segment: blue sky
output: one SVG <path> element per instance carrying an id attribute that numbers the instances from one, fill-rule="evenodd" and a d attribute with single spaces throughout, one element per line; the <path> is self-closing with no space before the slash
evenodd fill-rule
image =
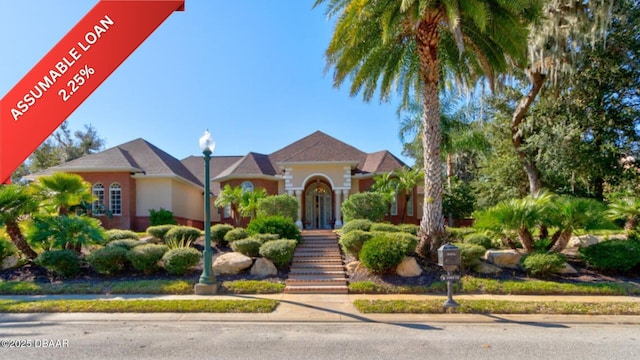
<path id="1" fill-rule="evenodd" d="M 399 121 L 394 103 L 364 103 L 359 97 L 350 98 L 347 83 L 339 90 L 332 86 L 331 73 L 324 74 L 325 62 L 323 55 L 334 27 L 324 14 L 324 8 L 312 9 L 313 0 L 186 0 L 186 11 L 172 14 L 69 118 L 72 130 L 91 123 L 109 147 L 140 137 L 144 138 L 179 159 L 199 153 L 198 139 L 207 127 L 216 141 L 215 155 L 243 155 L 249 152 L 270 153 L 317 130 L 322 131 L 367 152 L 387 149 L 408 163 L 413 161 L 401 156 L 402 145 L 398 138 Z M 7 93 L 98 1 L 94 0 L 0 0 L 0 97 Z"/>

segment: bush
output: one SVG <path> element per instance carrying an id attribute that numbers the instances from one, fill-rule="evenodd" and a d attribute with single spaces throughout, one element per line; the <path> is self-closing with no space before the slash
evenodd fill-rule
<path id="1" fill-rule="evenodd" d="M 130 239 L 139 240 L 139 239 L 138 235 L 134 232 L 130 230 L 110 229 L 112 230 L 107 230 L 108 240 L 110 241 L 126 239 Z"/>
<path id="2" fill-rule="evenodd" d="M 474 265 L 486 252 L 486 248 L 480 245 L 475 244 L 463 243 L 456 243 L 455 246 L 459 248 L 460 252 L 461 259 L 461 263 L 464 268 L 468 268 Z"/>
<path id="3" fill-rule="evenodd" d="M 58 250 L 46 251 L 38 255 L 35 261 L 37 264 L 62 277 L 67 278 L 76 276 L 80 270 L 80 261 L 77 252 L 67 249 L 65 250 Z"/>
<path id="4" fill-rule="evenodd" d="M 343 234 L 356 230 L 366 231 L 369 232 L 372 225 L 372 221 L 365 219 L 354 219 L 349 221 L 341 228 Z"/>
<path id="5" fill-rule="evenodd" d="M 355 219 L 367 219 L 373 222 L 381 221 L 387 213 L 387 206 L 383 195 L 378 193 L 370 192 L 365 192 L 361 193 L 357 193 L 350 196 L 342 205 L 342 211 L 345 221 L 348 222 Z"/>
<path id="6" fill-rule="evenodd" d="M 365 267 L 375 272 L 385 272 L 389 271 L 395 267 L 401 262 L 405 255 L 405 250 L 399 242 L 385 235 L 377 235 L 366 242 L 362 247 L 359 258 Z"/>
<path id="7" fill-rule="evenodd" d="M 136 270 L 144 272 L 146 274 L 150 274 L 159 270 L 158 262 L 162 259 L 163 255 L 168 251 L 168 247 L 166 245 L 146 244 L 145 245 L 137 246 L 127 253 L 128 259 Z"/>
<path id="8" fill-rule="evenodd" d="M 339 242 L 344 252 L 352 255 L 356 258 L 359 258 L 359 254 L 363 246 L 366 241 L 370 240 L 373 235 L 368 232 L 360 230 L 354 230 L 342 235 Z"/>
<path id="9" fill-rule="evenodd" d="M 493 248 L 493 240 L 487 236 L 485 235 L 478 234 L 474 234 L 465 238 L 464 243 L 469 244 L 479 245 L 485 248 L 485 249 L 489 249 Z"/>
<path id="10" fill-rule="evenodd" d="M 128 250 L 119 246 L 106 246 L 106 247 L 98 249 L 87 255 L 86 260 L 92 268 L 96 270 L 99 273 L 105 275 L 114 275 L 124 270 L 128 260 L 127 256 Z"/>
<path id="11" fill-rule="evenodd" d="M 3 237 L 0 236 L 0 265 L 5 258 L 17 253 L 17 249 L 15 247 L 12 242 Z"/>
<path id="12" fill-rule="evenodd" d="M 112 241 L 107 244 L 108 247 L 115 246 L 124 248 L 127 250 L 131 249 L 135 247 L 144 244 L 138 240 L 130 239 L 123 239 L 121 240 L 116 240 Z"/>
<path id="13" fill-rule="evenodd" d="M 418 236 L 417 235 L 419 230 L 419 226 L 414 224 L 400 224 L 396 227 L 402 232 L 408 233 L 414 235 Z"/>
<path id="14" fill-rule="evenodd" d="M 253 234 L 255 235 L 251 235 L 251 238 L 256 240 L 263 244 L 267 242 L 276 240 L 280 239 L 279 235 L 275 234 Z"/>
<path id="15" fill-rule="evenodd" d="M 89 245 L 105 243 L 108 238 L 106 230 L 102 226 L 98 219 L 86 216 L 70 216 L 64 215 L 60 216 L 38 215 L 32 219 L 32 224 L 28 231 L 28 235 L 29 239 L 33 244 L 37 244 L 45 250 L 61 249 L 71 247 L 76 248 Z"/>
<path id="16" fill-rule="evenodd" d="M 296 240 L 281 239 L 281 240 L 270 241 L 266 243 L 261 246 L 259 251 L 260 255 L 272 261 L 276 267 L 282 269 L 290 263 L 297 244 Z"/>
<path id="17" fill-rule="evenodd" d="M 293 239 L 299 241 L 301 237 L 299 228 L 292 219 L 282 216 L 268 216 L 270 217 L 265 217 L 253 219 L 249 224 L 246 231 L 250 234 L 277 234 L 282 239 Z"/>
<path id="18" fill-rule="evenodd" d="M 224 235 L 224 239 L 227 243 L 231 243 L 238 240 L 245 239 L 249 237 L 249 235 L 245 229 L 243 228 L 236 228 L 234 229 L 229 231 Z"/>
<path id="19" fill-rule="evenodd" d="M 255 257 L 259 256 L 260 247 L 262 246 L 262 241 L 255 239 L 249 238 L 247 239 L 243 239 L 232 242 L 230 245 L 233 251 L 238 252 L 250 257 Z"/>
<path id="20" fill-rule="evenodd" d="M 384 235 L 392 239 L 398 243 L 397 245 L 401 248 L 403 252 L 406 256 L 410 256 L 414 255 L 419 240 L 417 236 L 407 233 L 403 233 L 401 232 L 391 233 L 388 232 Z"/>
<path id="21" fill-rule="evenodd" d="M 151 226 L 147 228 L 146 232 L 150 235 L 158 239 L 163 240 L 168 231 L 177 226 L 175 225 L 157 225 L 155 226 Z"/>
<path id="22" fill-rule="evenodd" d="M 621 240 L 609 240 L 588 247 L 582 248 L 579 250 L 584 260 L 590 265 L 601 270 L 605 270 L 623 272 L 629 271 L 635 266 L 640 263 L 640 243 L 635 241 Z"/>
<path id="23" fill-rule="evenodd" d="M 214 242 L 222 245 L 226 244 L 226 242 L 224 238 L 226 234 L 230 231 L 234 229 L 234 227 L 228 224 L 215 224 L 217 225 L 213 225 L 210 229 L 211 238 L 212 242 Z"/>
<path id="24" fill-rule="evenodd" d="M 201 252 L 193 248 L 180 248 L 178 249 L 172 249 L 166 252 L 162 258 L 165 270 L 170 274 L 175 275 L 183 275 L 192 268 L 198 264 L 202 256 Z"/>
<path id="25" fill-rule="evenodd" d="M 190 244 L 196 241 L 202 234 L 201 230 L 194 227 L 186 226 L 175 226 L 168 231 L 164 237 L 165 243 L 170 244 L 175 244 L 181 242 L 185 245 L 180 247 L 186 247 Z"/>
<path id="26" fill-rule="evenodd" d="M 557 273 L 563 269 L 566 259 L 562 254 L 556 253 L 531 253 L 533 254 L 528 254 L 522 257 L 521 262 L 522 267 L 532 276 L 537 277 L 545 278 Z"/>
<path id="27" fill-rule="evenodd" d="M 150 214 L 150 225 L 152 226 L 169 225 L 173 225 L 177 224 L 172 211 L 161 208 L 159 210 L 151 209 L 149 210 Z"/>
<path id="28" fill-rule="evenodd" d="M 476 232 L 476 230 L 472 228 L 458 228 L 448 227 L 446 230 L 451 241 L 460 242 L 462 242 L 465 237 Z"/>
<path id="29" fill-rule="evenodd" d="M 287 194 L 268 196 L 259 200 L 257 207 L 257 214 L 258 218 L 280 215 L 289 218 L 294 221 L 296 220 L 299 205 L 297 200 L 294 196 Z"/>
<path id="30" fill-rule="evenodd" d="M 373 223 L 371 226 L 370 231 L 373 232 L 375 231 L 380 232 L 400 232 L 400 229 L 395 226 L 395 225 L 388 223 Z"/>

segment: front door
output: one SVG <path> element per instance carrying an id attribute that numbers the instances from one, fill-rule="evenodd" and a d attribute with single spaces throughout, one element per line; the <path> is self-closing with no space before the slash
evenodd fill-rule
<path id="1" fill-rule="evenodd" d="M 306 226 L 310 229 L 331 229 L 332 210 L 331 203 L 331 192 L 329 187 L 325 183 L 317 182 L 308 187 L 305 196 L 305 204 Z"/>

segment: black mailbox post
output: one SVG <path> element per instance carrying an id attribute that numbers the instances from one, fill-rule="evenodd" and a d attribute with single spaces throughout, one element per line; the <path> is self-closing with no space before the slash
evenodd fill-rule
<path id="1" fill-rule="evenodd" d="M 447 273 L 447 275 L 442 275 L 440 279 L 447 281 L 447 292 L 448 298 L 445 302 L 443 307 L 456 307 L 460 305 L 452 299 L 452 282 L 460 279 L 459 275 L 452 274 L 461 264 L 461 256 L 459 248 L 451 244 L 445 244 L 438 249 L 438 265 L 442 267 Z"/>

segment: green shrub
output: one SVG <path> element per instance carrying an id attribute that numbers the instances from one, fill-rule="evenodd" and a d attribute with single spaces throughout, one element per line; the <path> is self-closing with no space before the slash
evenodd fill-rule
<path id="1" fill-rule="evenodd" d="M 0 263 L 3 263 L 2 262 L 5 258 L 17 253 L 17 249 L 15 247 L 12 242 L 1 236 L 0 237 Z"/>
<path id="2" fill-rule="evenodd" d="M 373 223 L 371 226 L 370 231 L 373 232 L 377 231 L 378 232 L 400 232 L 400 229 L 395 226 L 395 225 L 388 223 Z"/>
<path id="3" fill-rule="evenodd" d="M 609 240 L 588 247 L 582 248 L 579 250 L 584 260 L 590 265 L 598 269 L 603 270 L 625 272 L 630 270 L 635 266 L 640 263 L 640 243 L 635 241 L 621 240 Z"/>
<path id="4" fill-rule="evenodd" d="M 396 227 L 402 232 L 408 233 L 413 235 L 417 235 L 419 230 L 419 226 L 414 224 L 400 224 Z"/>
<path id="5" fill-rule="evenodd" d="M 234 241 L 230 245 L 233 251 L 238 252 L 250 257 L 255 257 L 259 256 L 259 252 L 261 245 L 262 247 L 262 242 L 259 240 L 251 238 L 246 238 L 248 239 L 243 239 Z"/>
<path id="6" fill-rule="evenodd" d="M 405 250 L 399 242 L 385 235 L 377 235 L 365 242 L 361 249 L 359 257 L 363 265 L 374 272 L 385 272 L 389 271 L 395 267 L 401 262 L 405 255 Z"/>
<path id="7" fill-rule="evenodd" d="M 473 228 L 458 228 L 448 227 L 446 230 L 449 236 L 449 239 L 453 242 L 462 242 L 464 238 L 468 235 L 475 233 L 477 231 Z"/>
<path id="8" fill-rule="evenodd" d="M 141 241 L 132 239 L 122 239 L 120 240 L 115 240 L 110 242 L 106 245 L 107 247 L 116 246 L 124 248 L 128 250 L 143 244 Z"/>
<path id="9" fill-rule="evenodd" d="M 489 237 L 485 235 L 477 234 L 473 234 L 468 236 L 464 239 L 464 243 L 468 244 L 472 244 L 479 245 L 485 248 L 485 249 L 489 249 L 493 248 L 493 240 Z"/>
<path id="10" fill-rule="evenodd" d="M 138 235 L 134 232 L 130 230 L 110 229 L 112 230 L 107 230 L 107 233 L 109 241 L 119 240 L 126 239 L 130 239 L 139 240 L 139 239 Z"/>
<path id="11" fill-rule="evenodd" d="M 227 224 L 217 224 L 212 226 L 210 230 L 211 238 L 212 242 L 214 242 L 218 244 L 225 245 L 226 243 L 225 239 L 224 238 L 227 233 L 235 228 L 231 225 Z"/>
<path id="12" fill-rule="evenodd" d="M 150 214 L 150 225 L 152 226 L 169 225 L 173 225 L 177 224 L 172 211 L 162 208 L 158 209 L 160 210 L 151 209 L 149 210 Z"/>
<path id="13" fill-rule="evenodd" d="M 250 234 L 277 234 L 282 239 L 293 239 L 299 241 L 301 238 L 300 230 L 293 220 L 289 217 L 279 216 L 272 216 L 253 219 L 249 224 L 246 231 Z"/>
<path id="14" fill-rule="evenodd" d="M 146 274 L 150 274 L 159 270 L 158 262 L 162 259 L 163 255 L 170 249 L 165 245 L 149 244 L 144 245 L 138 246 L 130 250 L 127 255 L 128 259 L 136 270 L 144 272 Z"/>
<path id="15" fill-rule="evenodd" d="M 455 246 L 459 248 L 460 252 L 461 259 L 461 263 L 464 268 L 468 268 L 474 265 L 486 252 L 486 248 L 480 245 L 475 244 L 463 243 L 456 243 Z"/>
<path id="16" fill-rule="evenodd" d="M 532 254 L 527 254 L 521 258 L 521 265 L 531 276 L 545 278 L 558 273 L 563 269 L 566 259 L 562 254 L 556 253 L 530 253 Z"/>
<path id="17" fill-rule="evenodd" d="M 46 251 L 38 255 L 35 261 L 37 264 L 58 275 L 65 278 L 75 277 L 80 272 L 80 261 L 77 252 L 69 249 L 59 250 Z"/>
<path id="18" fill-rule="evenodd" d="M 372 225 L 372 221 L 365 219 L 354 219 L 347 222 L 344 225 L 341 230 L 343 234 L 356 230 L 366 231 L 369 232 Z"/>
<path id="19" fill-rule="evenodd" d="M 341 236 L 339 242 L 344 252 L 349 254 L 355 257 L 355 258 L 359 258 L 359 254 L 363 246 L 366 241 L 370 240 L 373 235 L 369 232 L 364 231 L 360 230 L 353 230 Z"/>
<path id="20" fill-rule="evenodd" d="M 170 244 L 174 244 L 177 242 L 183 242 L 184 244 L 190 244 L 196 241 L 202 235 L 202 231 L 194 227 L 186 226 L 175 226 L 168 231 L 164 237 L 165 243 Z"/>
<path id="21" fill-rule="evenodd" d="M 234 229 L 229 231 L 224 235 L 224 239 L 226 243 L 231 243 L 238 240 L 245 239 L 249 237 L 249 235 L 245 229 L 243 228 L 236 228 Z"/>
<path id="22" fill-rule="evenodd" d="M 128 260 L 127 256 L 128 250 L 119 246 L 106 246 L 106 247 L 98 249 L 87 255 L 86 260 L 92 268 L 101 274 L 108 275 L 114 275 L 119 273 L 124 269 L 127 264 Z"/>
<path id="23" fill-rule="evenodd" d="M 260 199 L 257 205 L 257 214 L 258 218 L 279 215 L 292 219 L 294 222 L 296 219 L 299 205 L 296 197 L 288 194 L 282 194 L 280 195 L 273 195 Z"/>
<path id="24" fill-rule="evenodd" d="M 255 234 L 250 236 L 252 237 L 250 238 L 260 241 L 262 245 L 263 244 L 267 242 L 276 240 L 280 239 L 279 235 L 275 234 Z"/>
<path id="25" fill-rule="evenodd" d="M 272 261 L 276 267 L 282 269 L 290 263 L 297 244 L 296 240 L 281 239 L 281 240 L 270 241 L 266 243 L 261 246 L 259 251 L 260 255 Z"/>
<path id="26" fill-rule="evenodd" d="M 407 233 L 400 232 L 392 233 L 388 232 L 384 235 L 392 239 L 398 243 L 397 245 L 401 248 L 403 252 L 406 256 L 410 256 L 414 255 L 419 240 L 417 236 Z"/>
<path id="27" fill-rule="evenodd" d="M 30 241 L 46 250 L 60 249 L 72 247 L 75 248 L 89 245 L 105 243 L 108 238 L 106 231 L 102 226 L 98 219 L 86 216 L 72 216 L 64 215 L 60 216 L 38 215 L 33 217 L 31 225 L 28 231 L 28 236 Z"/>
<path id="28" fill-rule="evenodd" d="M 157 225 L 148 227 L 146 231 L 148 234 L 158 239 L 164 240 L 165 236 L 169 230 L 177 226 L 168 224 L 166 225 Z"/>
<path id="29" fill-rule="evenodd" d="M 188 271 L 198 264 L 202 256 L 201 252 L 193 248 L 180 248 L 178 249 L 172 249 L 166 252 L 162 258 L 165 270 L 170 274 L 175 275 L 184 275 Z"/>
<path id="30" fill-rule="evenodd" d="M 342 205 L 341 209 L 345 220 L 347 222 L 357 219 L 367 219 L 373 222 L 381 221 L 387 213 L 387 204 L 383 195 L 379 193 L 371 192 L 364 192 L 351 195 Z"/>

